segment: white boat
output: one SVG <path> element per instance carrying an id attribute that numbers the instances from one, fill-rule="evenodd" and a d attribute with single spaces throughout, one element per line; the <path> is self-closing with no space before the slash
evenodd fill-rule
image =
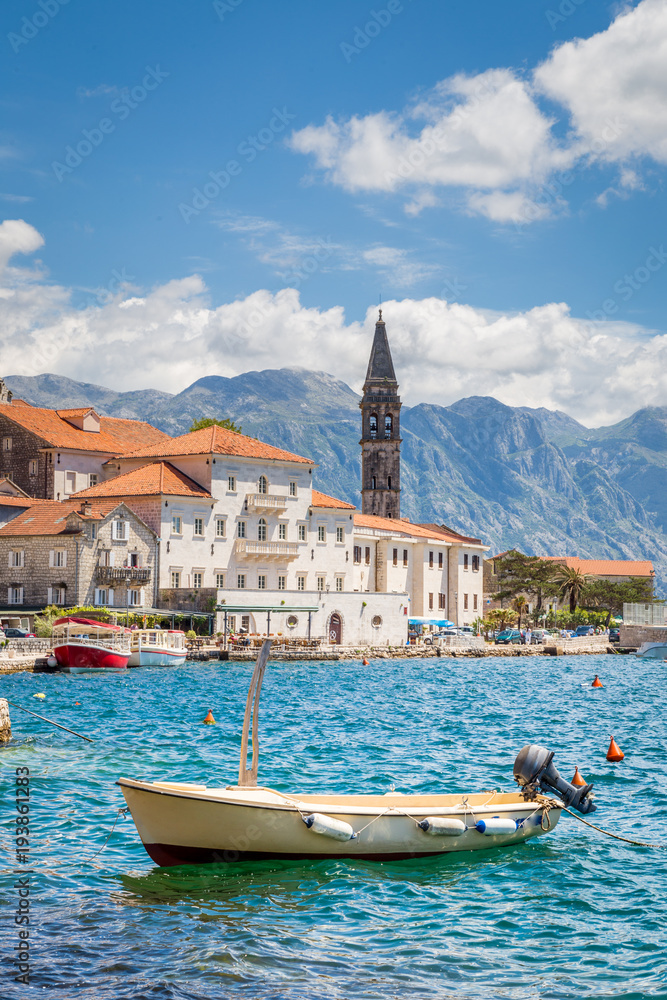
<path id="1" fill-rule="evenodd" d="M 636 655 L 647 659 L 667 660 L 667 640 L 658 642 L 646 642 L 637 650 Z"/>
<path id="2" fill-rule="evenodd" d="M 128 663 L 129 667 L 151 666 L 180 665 L 185 662 L 187 654 L 185 632 L 178 630 L 144 629 L 137 629 L 131 631 L 131 650 Z"/>
<path id="3" fill-rule="evenodd" d="M 127 668 L 130 651 L 130 630 L 123 627 L 73 616 L 56 619 L 52 632 L 53 653 L 58 666 L 67 672 L 78 672 L 90 670 L 121 670 Z"/>
<path id="4" fill-rule="evenodd" d="M 554 754 L 541 747 L 526 745 L 515 760 L 514 773 L 519 787 L 516 791 L 410 795 L 395 793 L 363 795 L 290 794 L 258 785 L 258 705 L 264 671 L 271 643 L 266 641 L 256 664 L 246 704 L 238 784 L 222 787 L 167 781 L 150 781 L 122 778 L 118 781 L 147 853 L 159 866 L 276 858 L 287 860 L 343 858 L 388 861 L 518 844 L 554 829 L 565 805 L 587 812 L 596 808 L 588 797 L 592 786 L 575 787 L 559 777 L 551 761 Z M 253 753 L 251 767 L 246 766 L 251 712 Z M 548 797 L 540 792 L 545 789 L 558 791 L 559 798 Z"/>

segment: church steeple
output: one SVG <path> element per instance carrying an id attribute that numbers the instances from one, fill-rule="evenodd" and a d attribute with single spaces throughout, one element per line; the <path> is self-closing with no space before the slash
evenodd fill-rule
<path id="1" fill-rule="evenodd" d="M 360 407 L 362 413 L 362 513 L 394 518 L 400 518 L 400 413 L 401 403 L 384 321 L 380 309 L 375 331 Z"/>

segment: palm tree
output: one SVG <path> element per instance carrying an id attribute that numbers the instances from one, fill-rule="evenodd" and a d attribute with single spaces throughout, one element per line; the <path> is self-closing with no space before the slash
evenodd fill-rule
<path id="1" fill-rule="evenodd" d="M 513 599 L 512 604 L 513 609 L 518 613 L 518 622 L 517 627 L 521 629 L 521 620 L 522 614 L 528 610 L 528 603 L 524 595 L 519 595 Z"/>
<path id="2" fill-rule="evenodd" d="M 559 584 L 559 595 L 563 600 L 569 599 L 570 614 L 574 613 L 588 581 L 588 576 L 576 568 L 563 565 L 559 566 L 554 576 L 555 581 Z"/>

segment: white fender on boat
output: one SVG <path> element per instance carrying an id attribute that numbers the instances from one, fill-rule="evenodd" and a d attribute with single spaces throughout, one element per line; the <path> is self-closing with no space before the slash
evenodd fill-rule
<path id="1" fill-rule="evenodd" d="M 458 836 L 465 832 L 467 828 L 464 822 L 456 818 L 431 816 L 425 818 L 416 825 L 426 833 L 433 836 Z"/>
<path id="2" fill-rule="evenodd" d="M 487 836 L 500 835 L 506 835 L 515 833 L 517 829 L 517 824 L 515 820 L 508 818 L 493 817 L 486 820 L 480 820 L 475 825 L 477 831 Z"/>
<path id="3" fill-rule="evenodd" d="M 52 655 L 50 655 L 47 659 L 47 665 L 50 667 L 54 667 L 58 665 L 58 662 L 56 658 Z"/>
<path id="4" fill-rule="evenodd" d="M 356 838 L 357 835 L 350 824 L 340 820 L 318 813 L 314 813 L 307 816 L 302 816 L 303 821 L 312 832 L 326 836 L 339 841 L 348 841 Z"/>

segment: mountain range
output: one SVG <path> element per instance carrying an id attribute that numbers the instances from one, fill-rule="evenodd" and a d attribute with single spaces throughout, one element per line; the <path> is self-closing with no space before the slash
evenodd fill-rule
<path id="1" fill-rule="evenodd" d="M 583 558 L 652 559 L 660 591 L 667 582 L 667 407 L 644 408 L 614 426 L 590 429 L 560 411 L 507 406 L 490 397 L 468 397 L 448 406 L 421 404 L 402 408 L 402 514 L 415 521 L 444 523 L 458 531 L 482 537 L 494 553 L 514 546 L 531 555 L 578 555 Z M 100 414 L 146 420 L 173 436 L 186 432 L 195 418 L 230 416 L 247 434 L 318 461 L 315 482 L 319 490 L 360 505 L 360 398 L 348 385 L 325 373 L 290 368 L 247 373 L 235 377 L 205 376 L 176 395 L 151 389 L 124 393 L 50 374 L 6 377 L 5 382 L 15 395 L 37 406 L 60 408 L 92 405 Z"/>

